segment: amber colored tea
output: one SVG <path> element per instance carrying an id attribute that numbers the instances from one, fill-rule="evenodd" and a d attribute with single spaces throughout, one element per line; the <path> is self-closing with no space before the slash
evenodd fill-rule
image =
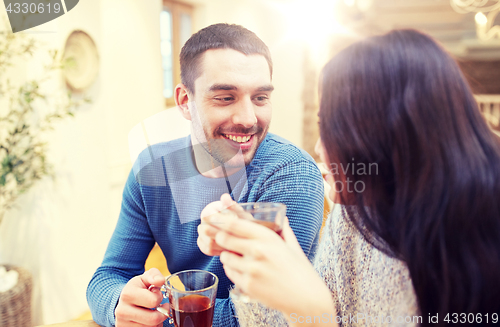
<path id="1" fill-rule="evenodd" d="M 174 324 L 177 327 L 211 327 L 213 320 L 213 312 L 214 308 L 210 299 L 210 298 L 200 295 L 195 294 L 189 295 L 183 297 L 178 300 L 178 309 L 174 308 L 172 309 Z"/>
<path id="2" fill-rule="evenodd" d="M 274 222 L 270 221 L 253 220 L 253 222 L 257 223 L 266 227 L 274 231 L 279 235 L 281 236 L 282 228 Z"/>

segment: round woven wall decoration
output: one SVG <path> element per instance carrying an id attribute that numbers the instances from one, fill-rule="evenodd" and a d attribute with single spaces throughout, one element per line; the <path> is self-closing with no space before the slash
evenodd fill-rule
<path id="1" fill-rule="evenodd" d="M 99 58 L 96 46 L 92 38 L 86 33 L 77 29 L 71 33 L 67 38 L 64 50 L 63 57 L 64 68 L 63 73 L 66 83 L 73 91 L 82 91 L 89 87 L 95 80 L 97 76 L 99 68 Z"/>

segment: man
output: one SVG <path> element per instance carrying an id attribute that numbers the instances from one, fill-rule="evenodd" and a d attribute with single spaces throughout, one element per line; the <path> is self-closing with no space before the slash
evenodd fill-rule
<path id="1" fill-rule="evenodd" d="M 144 263 L 155 242 L 161 247 L 171 273 L 189 269 L 201 269 L 211 271 L 219 277 L 219 283 L 213 325 L 219 327 L 238 326 L 229 294 L 232 284 L 226 276 L 208 231 L 200 228 L 199 242 L 206 255 L 197 246 L 198 231 L 201 210 L 211 202 L 219 199 L 223 193 L 229 193 L 236 202 L 278 202 L 286 204 L 288 219 L 305 253 L 311 258 L 317 241 L 322 220 L 323 202 L 323 184 L 319 170 L 310 156 L 285 140 L 267 132 L 271 121 L 272 65 L 269 49 L 255 34 L 238 25 L 216 24 L 200 30 L 187 41 L 181 52 L 181 83 L 175 89 L 176 104 L 185 118 L 191 121 L 192 131 L 189 137 L 151 146 L 140 155 L 125 185 L 120 216 L 103 261 L 91 280 L 87 292 L 87 298 L 95 321 L 102 325 L 131 326 L 161 326 L 166 317 L 162 313 L 149 309 L 158 306 L 162 299 L 160 293 L 148 289 L 152 285 L 158 286 L 164 283 L 164 278 L 156 268 L 144 273 Z"/>

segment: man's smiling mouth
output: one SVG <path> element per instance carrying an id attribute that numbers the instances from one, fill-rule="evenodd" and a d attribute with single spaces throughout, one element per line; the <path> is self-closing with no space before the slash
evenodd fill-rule
<path id="1" fill-rule="evenodd" d="M 238 143 L 245 143 L 249 141 L 253 135 L 249 135 L 243 136 L 239 135 L 223 134 L 222 134 L 224 137 L 230 140 L 234 141 Z"/>

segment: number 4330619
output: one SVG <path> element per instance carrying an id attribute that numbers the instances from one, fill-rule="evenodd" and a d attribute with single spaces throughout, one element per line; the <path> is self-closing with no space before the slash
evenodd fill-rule
<path id="1" fill-rule="evenodd" d="M 41 3 L 35 4 L 37 3 L 9 3 L 6 9 L 7 13 L 11 14 L 12 13 L 25 13 L 23 14 L 30 13 L 45 13 L 43 12 L 50 13 L 59 13 L 62 9 L 60 3 L 52 3 L 54 4 L 49 3 L 45 4 Z"/>
<path id="2" fill-rule="evenodd" d="M 496 324 L 499 320 L 499 317 L 497 313 L 489 314 L 488 313 L 484 314 L 479 313 L 475 314 L 471 313 L 465 314 L 467 313 L 451 313 L 453 314 L 448 313 L 443 320 L 448 323 L 489 323 L 491 322 Z"/>

